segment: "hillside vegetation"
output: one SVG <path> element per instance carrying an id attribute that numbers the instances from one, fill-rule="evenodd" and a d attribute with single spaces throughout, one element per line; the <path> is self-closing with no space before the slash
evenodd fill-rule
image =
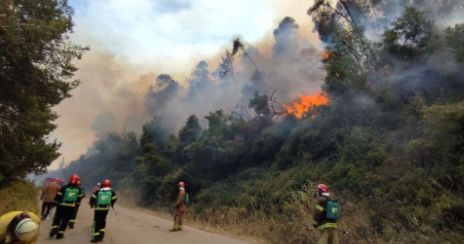
<path id="1" fill-rule="evenodd" d="M 10 211 L 16 211 L 20 210 L 25 211 L 29 211 L 33 212 L 37 214 L 39 213 L 39 197 L 38 190 L 33 183 L 26 181 L 18 180 L 13 182 L 8 186 L 0 189 L 0 214 L 4 214 Z"/>
<path id="2" fill-rule="evenodd" d="M 344 240 L 353 243 L 391 242 L 396 243 L 464 243 L 464 24 L 442 27 L 437 26 L 426 10 L 409 7 L 385 29 L 378 39 L 367 38 L 367 30 L 334 28 L 324 32 L 327 56 L 324 60 L 326 75 L 323 90 L 331 103 L 309 109 L 301 120 L 289 113 L 276 118 L 270 106 L 270 94 L 256 94 L 248 103 L 256 115 L 249 120 L 221 111 L 211 111 L 205 118 L 209 125 L 204 129 L 195 114 L 190 116 L 181 130 L 176 135 L 168 135 L 157 117 L 145 125 L 139 141 L 133 134 L 123 135 L 111 134 L 97 141 L 91 152 L 64 169 L 63 176 L 75 171 L 91 184 L 105 177 L 111 177 L 117 187 L 133 189 L 139 196 L 139 203 L 144 206 L 155 207 L 171 206 L 176 193 L 176 181 L 185 180 L 193 202 L 189 218 L 244 234 L 257 236 L 273 243 L 312 243 L 316 236 L 310 215 L 314 204 L 314 186 L 321 181 L 327 183 L 342 202 L 343 214 L 341 225 Z M 329 21 L 315 15 L 315 19 L 323 24 Z"/>

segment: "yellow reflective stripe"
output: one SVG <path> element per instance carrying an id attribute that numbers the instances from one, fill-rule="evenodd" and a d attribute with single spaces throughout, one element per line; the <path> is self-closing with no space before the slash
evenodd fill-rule
<path id="1" fill-rule="evenodd" d="M 95 230 L 95 221 L 94 221 L 91 228 L 92 232 L 93 237 L 94 236 L 99 235 L 99 233 L 96 233 Z"/>
<path id="2" fill-rule="evenodd" d="M 59 227 L 57 224 L 56 226 L 52 226 L 52 229 L 55 229 Z"/>
<path id="3" fill-rule="evenodd" d="M 109 207 L 103 208 L 105 207 L 96 207 L 95 210 L 105 210 L 105 211 L 109 210 Z"/>
<path id="4" fill-rule="evenodd" d="M 75 203 L 61 203 L 58 205 L 63 206 L 75 207 Z"/>
<path id="5" fill-rule="evenodd" d="M 105 232 L 105 229 L 100 229 L 100 232 Z"/>
<path id="6" fill-rule="evenodd" d="M 324 211 L 324 208 L 318 204 L 315 206 L 316 209 L 320 211 Z"/>
<path id="7" fill-rule="evenodd" d="M 58 192 L 57 195 L 62 195 L 62 192 Z"/>
<path id="8" fill-rule="evenodd" d="M 323 230 L 321 229 L 331 228 L 335 228 L 336 230 L 337 226 L 337 223 L 328 223 L 318 226 L 318 229 Z"/>
<path id="9" fill-rule="evenodd" d="M 117 196 L 113 196 L 115 197 L 112 197 L 112 200 L 117 199 Z"/>

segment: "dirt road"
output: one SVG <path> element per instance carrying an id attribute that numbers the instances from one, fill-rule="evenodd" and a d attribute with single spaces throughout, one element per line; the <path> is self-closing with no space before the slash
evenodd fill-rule
<path id="1" fill-rule="evenodd" d="M 199 244 L 218 243 L 222 244 L 243 243 L 247 242 L 216 234 L 203 231 L 187 226 L 180 232 L 171 232 L 169 231 L 172 226 L 172 222 L 155 216 L 146 211 L 141 211 L 121 206 L 116 206 L 116 215 L 113 213 L 109 213 L 106 226 L 107 234 L 103 243 L 126 244 L 137 244 L 172 243 Z M 87 204 L 83 204 L 78 215 L 77 223 L 74 229 L 67 229 L 64 240 L 49 239 L 48 235 L 51 225 L 52 219 L 45 221 L 41 224 L 41 235 L 38 244 L 57 244 L 61 243 L 74 244 L 90 243 L 90 227 L 93 217 L 93 212 Z"/>

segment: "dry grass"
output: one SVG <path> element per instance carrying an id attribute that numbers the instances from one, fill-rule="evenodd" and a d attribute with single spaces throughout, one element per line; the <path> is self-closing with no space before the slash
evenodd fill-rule
<path id="1" fill-rule="evenodd" d="M 38 189 L 31 183 L 27 181 L 19 180 L 10 185 L 1 189 L 0 190 L 0 215 L 10 211 L 20 210 L 25 211 L 30 211 L 38 214 L 39 209 L 38 198 Z"/>

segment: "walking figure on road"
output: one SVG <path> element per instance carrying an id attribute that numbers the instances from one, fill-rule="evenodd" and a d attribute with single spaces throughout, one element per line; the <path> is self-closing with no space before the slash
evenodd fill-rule
<path id="1" fill-rule="evenodd" d="M 110 180 L 106 179 L 101 182 L 101 188 L 93 193 L 90 199 L 89 203 L 92 209 L 95 207 L 94 214 L 94 218 L 92 228 L 92 237 L 91 242 L 98 242 L 103 240 L 105 233 L 106 222 L 106 218 L 110 209 L 110 207 L 114 208 L 114 204 L 115 204 L 117 200 L 117 196 L 115 192 L 111 188 L 111 184 Z"/>
<path id="2" fill-rule="evenodd" d="M 49 236 L 52 237 L 56 236 L 57 239 L 61 239 L 64 237 L 64 233 L 73 215 L 78 202 L 80 202 L 83 196 L 83 193 L 77 185 L 79 178 L 77 174 L 73 174 L 69 179 L 68 184 L 62 187 L 55 197 L 55 201 L 57 204 L 57 208 L 54 217 L 51 232 L 50 230 Z"/>
<path id="3" fill-rule="evenodd" d="M 188 205 L 190 201 L 189 196 L 185 189 L 186 185 L 185 182 L 181 181 L 178 183 L 179 191 L 178 196 L 175 204 L 174 205 L 175 211 L 173 229 L 172 227 L 171 231 L 181 231 L 182 229 L 183 222 L 183 218 L 186 213 L 188 209 Z"/>
<path id="4" fill-rule="evenodd" d="M 101 183 L 99 182 L 92 188 L 91 193 L 98 191 L 99 189 L 100 191 L 101 185 Z"/>
<path id="5" fill-rule="evenodd" d="M 81 204 L 82 199 L 85 198 L 85 191 L 81 186 L 80 180 L 78 181 L 77 182 L 77 187 L 80 189 L 81 193 L 81 197 L 77 203 L 76 201 L 76 208 L 75 206 L 73 214 L 69 222 L 69 228 L 72 229 L 73 229 L 76 223 L 77 213 L 78 215 L 79 208 Z"/>
<path id="6" fill-rule="evenodd" d="M 47 220 L 51 210 L 56 206 L 55 199 L 55 198 L 61 187 L 57 178 L 53 178 L 47 180 L 43 188 L 42 187 L 42 191 L 40 199 L 43 201 L 41 211 L 41 220 Z"/>

